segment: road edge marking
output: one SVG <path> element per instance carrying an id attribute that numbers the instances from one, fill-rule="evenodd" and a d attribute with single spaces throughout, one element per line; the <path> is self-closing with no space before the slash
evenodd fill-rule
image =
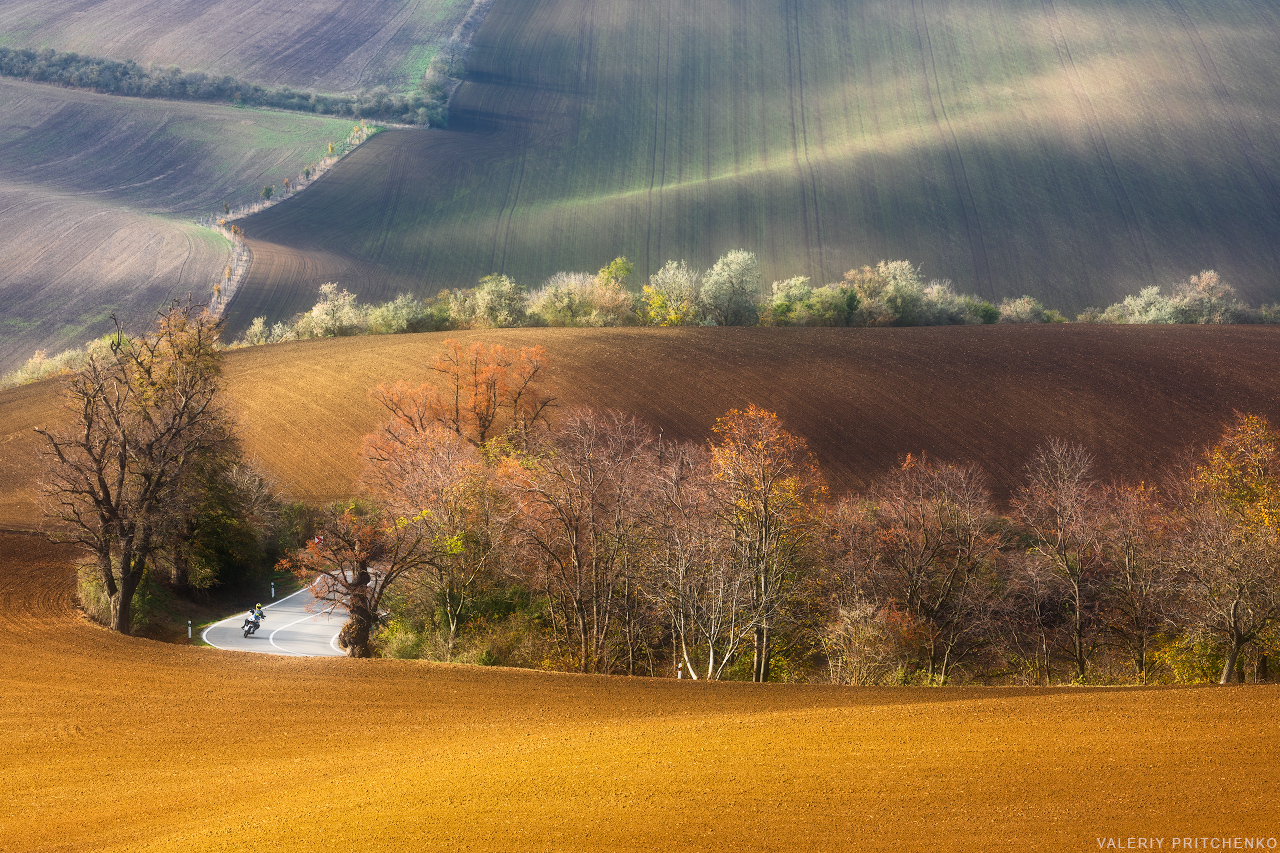
<path id="1" fill-rule="evenodd" d="M 234 649 L 220 646 L 214 643 L 210 642 L 207 636 L 208 632 L 215 627 L 242 617 L 237 614 L 210 624 L 204 628 L 201 634 L 201 640 L 211 647 L 225 651 L 245 651 L 241 649 Z M 293 597 L 301 594 L 310 590 L 311 585 L 309 584 L 291 594 L 269 604 L 264 606 L 264 610 L 275 606 L 284 602 Z M 300 656 L 295 653 L 288 653 L 296 656 Z"/>

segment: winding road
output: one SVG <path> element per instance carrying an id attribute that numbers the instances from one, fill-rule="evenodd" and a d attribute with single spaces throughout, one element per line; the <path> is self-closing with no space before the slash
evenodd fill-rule
<path id="1" fill-rule="evenodd" d="M 247 614 L 243 611 L 207 627 L 202 633 L 203 641 L 218 649 L 290 656 L 341 656 L 345 653 L 337 646 L 337 636 L 346 620 L 343 616 L 324 611 L 311 593 L 309 586 L 264 607 L 264 619 L 258 631 L 247 638 L 243 636 L 242 625 Z"/>

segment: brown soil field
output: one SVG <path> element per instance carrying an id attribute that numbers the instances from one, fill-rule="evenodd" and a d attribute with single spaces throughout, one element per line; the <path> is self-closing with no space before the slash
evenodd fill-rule
<path id="1" fill-rule="evenodd" d="M 571 851 L 1096 850 L 1106 839 L 1243 838 L 1280 836 L 1279 687 L 1181 688 L 854 688 L 594 677 L 386 660 L 273 658 L 121 637 L 86 623 L 73 605 L 72 549 L 28 533 L 0 532 L 0 757 L 7 797 L 0 815 L 0 851 L 212 851 L 245 847 L 286 851 Z M 726 407 L 753 402 L 776 408 L 814 447 L 836 483 L 855 487 L 910 450 L 983 461 L 999 483 L 1011 484 L 1026 452 L 1047 433 L 1085 441 L 1112 471 L 1132 475 L 1157 468 L 1189 444 L 1212 436 L 1233 407 L 1279 416 L 1275 366 L 1280 330 L 1251 328 L 1104 328 L 1075 326 L 881 330 L 528 330 L 457 337 L 547 347 L 560 400 L 633 410 L 673 435 L 699 438 Z M 247 449 L 300 494 L 317 498 L 349 491 L 359 437 L 378 417 L 367 391 L 380 380 L 423 375 L 444 334 L 332 340 L 232 352 L 226 362 L 227 388 L 245 423 Z M 32 425 L 56 420 L 55 384 L 49 381 L 0 392 L 0 525 L 31 526 Z"/>
<path id="2" fill-rule="evenodd" d="M 355 3 L 332 0 L 264 0 L 250 4 L 228 0 L 185 0 L 179 4 L 162 0 L 98 0 L 89 4 L 74 0 L 8 0 L 0 8 L 0 44 L 10 47 L 46 48 L 138 62 L 232 76 L 259 83 L 332 93 L 349 92 L 384 85 L 397 89 L 414 86 L 438 44 L 446 40 L 471 6 L 470 0 L 365 0 Z"/>
<path id="3" fill-rule="evenodd" d="M 190 219 L 254 201 L 265 184 L 281 185 L 351 131 L 350 121 L 287 113 L 109 96 L 0 79 L 0 259 L 0 375 L 20 365 L 38 348 L 54 352 L 78 346 L 110 329 L 109 313 L 145 323 L 167 298 L 193 293 L 207 300 L 230 255 L 230 244 L 213 232 L 195 226 Z"/>
<path id="4" fill-rule="evenodd" d="M 33 536 L 0 533 L 0 766 L 7 799 L 0 816 L 0 849 L 7 851 L 218 851 L 249 848 L 312 853 L 371 851 L 576 851 L 1097 850 L 1099 838 L 1172 837 L 1276 837 L 1280 816 L 1276 686 L 1162 689 L 850 688 L 593 677 L 385 660 L 275 658 L 123 638 L 86 623 L 74 609 L 68 566 L 73 553 Z"/>
<path id="5" fill-rule="evenodd" d="M 895 329 L 533 329 L 332 339 L 232 351 L 227 355 L 224 381 L 250 457 L 267 467 L 282 488 L 297 499 L 325 501 L 350 495 L 358 470 L 361 441 L 382 417 L 370 393 L 380 382 L 425 380 L 445 338 L 547 348 L 551 389 L 561 406 L 587 405 L 632 412 L 671 439 L 706 440 L 717 416 L 751 402 L 779 412 L 788 427 L 808 440 L 836 492 L 864 488 L 910 453 L 981 464 L 1002 501 L 1019 485 L 1023 466 L 1036 447 L 1051 435 L 1078 442 L 1095 454 L 1102 476 L 1152 480 L 1218 434 L 1236 410 L 1260 414 L 1280 423 L 1280 327 L 1070 326 L 999 326 Z M 49 381 L 0 393 L 0 524 L 26 527 L 34 516 L 34 426 L 56 418 L 56 385 Z"/>

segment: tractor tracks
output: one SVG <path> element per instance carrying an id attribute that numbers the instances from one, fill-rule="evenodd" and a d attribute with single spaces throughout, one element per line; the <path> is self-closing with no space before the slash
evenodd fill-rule
<path id="1" fill-rule="evenodd" d="M 943 100 L 936 68 L 936 61 L 921 0 L 910 0 L 917 42 L 920 53 L 930 116 L 941 138 L 946 156 L 948 171 L 961 208 L 961 214 L 979 288 L 985 292 L 992 292 L 993 284 L 986 247 L 976 204 L 967 175 L 958 140 L 951 123 Z"/>
<path id="2" fill-rule="evenodd" d="M 1155 282 L 1154 268 L 1136 211 L 1129 197 L 1108 146 L 1095 110 L 1082 82 L 1052 0 L 1041 0 L 1041 4 L 1057 57 L 1065 75 L 1068 86 L 1085 122 L 1091 145 L 1103 169 L 1104 176 L 1118 205 L 1129 238 L 1135 252 L 1143 261 L 1151 283 Z"/>
<path id="3" fill-rule="evenodd" d="M 660 267 L 662 263 L 661 257 L 663 208 L 663 189 L 665 185 L 670 89 L 671 22 L 671 1 L 667 0 L 658 14 L 659 47 L 655 71 L 654 91 L 655 95 L 648 202 L 645 256 L 645 262 L 651 270 Z M 655 193 L 657 206 L 656 225 L 654 221 Z M 657 256 L 655 267 L 655 252 Z"/>
<path id="4" fill-rule="evenodd" d="M 1168 0 L 1170 7 L 1178 18 L 1213 89 L 1215 95 L 1221 103 L 1233 136 L 1250 171 L 1276 217 L 1280 220 L 1280 192 L 1267 169 L 1261 165 L 1257 151 L 1249 135 L 1240 110 L 1219 72 L 1208 48 L 1189 14 L 1179 0 Z"/>
<path id="5" fill-rule="evenodd" d="M 801 216 L 806 260 L 811 276 L 816 272 L 819 280 L 825 271 L 819 200 L 813 166 L 809 156 L 805 106 L 799 0 L 787 0 L 784 7 L 786 27 L 788 62 L 788 81 L 792 154 L 798 178 L 801 198 Z M 813 260 L 815 247 L 818 261 L 815 267 Z"/>

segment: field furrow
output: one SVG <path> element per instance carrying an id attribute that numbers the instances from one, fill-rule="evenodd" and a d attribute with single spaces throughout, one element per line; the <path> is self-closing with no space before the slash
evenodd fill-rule
<path id="1" fill-rule="evenodd" d="M 291 211 L 275 208 L 245 223 L 251 237 L 290 250 L 359 260 L 360 277 L 339 282 L 368 300 L 470 285 L 489 272 L 505 272 L 531 288 L 558 270 L 595 270 L 620 253 L 631 258 L 641 281 L 669 258 L 706 266 L 730 248 L 755 250 L 769 280 L 802 274 L 826 283 L 853 266 L 904 257 L 963 289 L 994 300 L 1029 293 L 1068 314 L 1213 267 L 1253 303 L 1280 299 L 1280 218 L 1267 183 L 1280 168 L 1280 70 L 1280 44 L 1273 37 L 1278 0 L 1227 0 L 1204 7 L 1185 4 L 1193 29 L 1164 0 L 916 0 L 911 4 L 880 0 L 702 0 L 695 4 L 593 4 L 578 0 L 532 0 L 495 6 L 476 36 L 448 132 L 382 135 L 370 146 L 403 148 L 418 165 L 406 186 L 392 187 L 376 156 L 350 158 L 341 168 L 363 204 L 391 208 L 385 218 L 347 214 L 349 199 L 311 189 Z M 276 302 L 276 287 L 254 270 L 230 310 L 233 326 L 259 315 L 283 318 L 307 306 L 302 301 Z M 307 294 L 342 271 L 322 269 L 296 289 Z"/>
<path id="2" fill-rule="evenodd" d="M 1241 156 L 1252 176 L 1267 199 L 1274 213 L 1280 216 L 1280 192 L 1272 175 L 1260 165 L 1256 150 L 1235 101 L 1218 71 L 1210 50 L 1202 39 L 1194 22 L 1179 0 L 1169 0 L 1184 28 L 1201 66 L 1227 118 L 1228 123 L 1239 147 Z"/>
<path id="3" fill-rule="evenodd" d="M 0 259 L 0 375 L 20 365 L 38 349 L 54 352 L 78 346 L 108 331 L 113 311 L 131 328 L 148 325 L 155 310 L 169 298 L 209 299 L 229 257 L 230 243 L 214 232 L 194 225 L 193 219 L 258 200 L 263 186 L 292 179 L 352 129 L 349 121 L 210 105 L 124 98 L 0 79 Z"/>

